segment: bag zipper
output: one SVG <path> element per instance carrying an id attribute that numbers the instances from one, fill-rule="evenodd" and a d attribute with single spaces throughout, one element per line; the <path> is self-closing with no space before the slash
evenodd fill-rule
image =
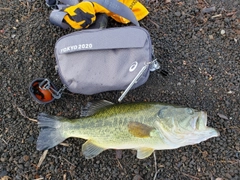
<path id="1" fill-rule="evenodd" d="M 158 62 L 157 63 L 157 59 L 154 59 L 154 60 L 145 64 L 135 77 L 124 91 L 120 97 L 119 96 L 118 102 L 121 102 L 126 95 L 133 86 L 135 84 L 136 84 L 141 77 L 144 72 L 147 68 L 149 65 L 150 67 L 150 71 L 154 71 L 160 68 L 160 66 Z"/>

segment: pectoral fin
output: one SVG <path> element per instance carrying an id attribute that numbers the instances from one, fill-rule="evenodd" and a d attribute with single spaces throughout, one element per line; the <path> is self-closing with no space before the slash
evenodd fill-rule
<path id="1" fill-rule="evenodd" d="M 95 144 L 90 140 L 89 140 L 82 145 L 82 149 L 83 155 L 84 155 L 86 159 L 90 159 L 93 158 L 99 154 L 106 149 L 104 148 L 103 148 Z"/>
<path id="2" fill-rule="evenodd" d="M 143 159 L 148 157 L 153 153 L 154 149 L 150 148 L 139 148 L 141 149 L 137 149 L 137 158 L 139 159 Z"/>
<path id="3" fill-rule="evenodd" d="M 142 123 L 136 122 L 129 122 L 128 127 L 129 132 L 134 136 L 136 137 L 143 138 L 150 137 L 150 132 L 155 129 L 155 128 Z"/>

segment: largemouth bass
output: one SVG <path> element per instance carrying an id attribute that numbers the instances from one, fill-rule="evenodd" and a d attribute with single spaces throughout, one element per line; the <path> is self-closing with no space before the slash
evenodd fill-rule
<path id="1" fill-rule="evenodd" d="M 156 150 L 173 149 L 188 145 L 199 143 L 213 137 L 219 136 L 219 132 L 212 128 L 206 126 L 207 122 L 207 116 L 206 112 L 196 110 L 189 108 L 179 107 L 157 103 L 144 103 L 114 104 L 107 101 L 102 101 L 94 103 L 89 103 L 86 107 L 82 109 L 82 116 L 80 119 L 70 120 L 66 118 L 57 116 L 53 116 L 42 113 L 38 115 L 38 125 L 41 129 L 37 142 L 37 149 L 42 150 L 49 149 L 57 145 L 69 137 L 73 137 L 82 138 L 87 140 L 82 146 L 83 155 L 88 159 L 96 156 L 106 149 L 133 149 L 137 150 L 137 158 L 142 159 L 149 156 Z"/>

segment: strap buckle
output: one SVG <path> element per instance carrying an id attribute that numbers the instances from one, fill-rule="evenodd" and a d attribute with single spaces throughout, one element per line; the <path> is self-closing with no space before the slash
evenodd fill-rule
<path id="1" fill-rule="evenodd" d="M 45 90 L 49 90 L 52 95 L 55 99 L 60 99 L 63 92 L 66 88 L 66 87 L 64 84 L 63 87 L 58 90 L 57 90 L 54 88 L 53 87 L 51 84 L 50 80 L 46 78 L 47 79 L 45 79 L 40 83 L 39 84 L 39 88 Z"/>
<path id="2" fill-rule="evenodd" d="M 59 0 L 46 0 L 46 5 L 52 9 L 58 9 Z"/>
<path id="3" fill-rule="evenodd" d="M 150 65 L 150 69 L 149 69 L 152 73 L 152 71 L 156 71 L 156 70 L 160 69 L 160 65 L 158 61 L 157 62 L 157 58 L 156 58 L 152 61 L 151 61 L 149 65 Z"/>

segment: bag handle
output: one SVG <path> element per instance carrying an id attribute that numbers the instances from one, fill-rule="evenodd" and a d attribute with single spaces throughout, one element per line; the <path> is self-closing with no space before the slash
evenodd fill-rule
<path id="1" fill-rule="evenodd" d="M 112 12 L 121 16 L 127 19 L 137 26 L 139 26 L 139 24 L 135 16 L 131 10 L 130 8 L 129 8 L 125 5 L 117 0 L 92 0 L 95 2 L 101 5 Z M 86 1 L 88 0 L 83 0 Z"/>
<path id="2" fill-rule="evenodd" d="M 63 22 L 64 17 L 67 13 L 61 10 L 64 8 L 65 8 L 70 5 L 74 5 L 80 2 L 77 1 L 79 0 L 59 0 L 64 4 L 57 4 L 59 3 L 58 0 L 46 0 L 46 5 L 54 9 L 51 13 L 49 18 L 51 23 L 55 25 L 59 26 L 64 29 L 66 29 L 70 27 L 68 24 Z M 93 0 L 93 2 L 95 2 L 101 5 L 112 12 L 121 16 L 127 19 L 137 26 L 139 26 L 139 24 L 135 16 L 131 10 L 131 9 L 122 3 L 116 0 Z M 86 1 L 88 0 L 83 0 Z"/>

